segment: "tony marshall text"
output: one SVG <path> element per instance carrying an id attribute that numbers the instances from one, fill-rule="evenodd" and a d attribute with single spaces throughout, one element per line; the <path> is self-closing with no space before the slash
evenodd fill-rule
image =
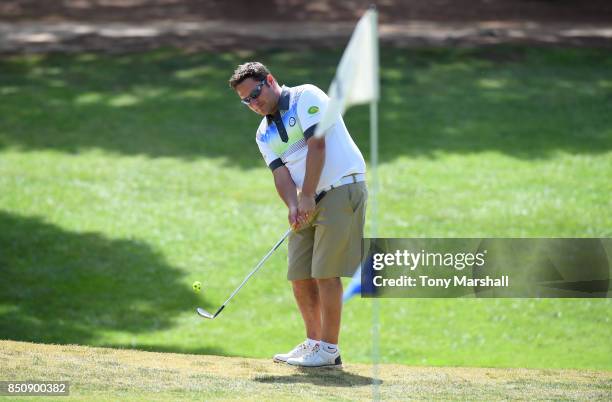
<path id="1" fill-rule="evenodd" d="M 379 287 L 443 287 L 446 289 L 451 286 L 458 287 L 508 287 L 509 279 L 507 275 L 497 278 L 486 276 L 482 278 L 471 278 L 464 276 L 454 276 L 451 278 L 432 278 L 424 275 L 416 277 L 401 276 L 398 278 L 384 278 L 380 276 L 374 276 L 373 281 L 374 286 Z"/>

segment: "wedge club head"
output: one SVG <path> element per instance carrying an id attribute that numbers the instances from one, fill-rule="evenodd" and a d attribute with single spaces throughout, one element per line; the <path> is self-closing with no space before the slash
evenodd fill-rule
<path id="1" fill-rule="evenodd" d="M 196 310 L 199 316 L 209 319 L 214 319 L 221 311 L 226 306 L 222 306 L 221 308 L 217 310 L 215 314 L 212 314 L 199 306 Z"/>

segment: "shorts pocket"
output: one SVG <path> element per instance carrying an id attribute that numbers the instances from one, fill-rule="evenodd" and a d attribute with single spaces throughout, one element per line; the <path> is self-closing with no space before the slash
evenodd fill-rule
<path id="1" fill-rule="evenodd" d="M 352 211 L 355 212 L 359 209 L 363 207 L 364 204 L 367 197 L 367 190 L 364 182 L 359 182 L 361 183 L 356 183 L 348 185 L 349 195 L 349 201 L 351 205 Z"/>

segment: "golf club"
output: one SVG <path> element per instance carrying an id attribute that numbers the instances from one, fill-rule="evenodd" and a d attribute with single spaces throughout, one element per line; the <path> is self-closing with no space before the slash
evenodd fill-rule
<path id="1" fill-rule="evenodd" d="M 225 302 L 218 308 L 214 314 L 211 313 L 200 307 L 196 309 L 197 313 L 202 317 L 209 319 L 213 319 L 217 317 L 227 304 L 239 291 L 246 283 L 261 267 L 264 263 L 270 256 L 284 241 L 288 237 L 292 230 L 290 227 L 285 233 L 259 262 L 255 267 L 245 278 L 240 285 L 236 288 Z M 322 199 L 326 192 L 323 191 L 316 196 L 315 202 L 318 203 Z"/>

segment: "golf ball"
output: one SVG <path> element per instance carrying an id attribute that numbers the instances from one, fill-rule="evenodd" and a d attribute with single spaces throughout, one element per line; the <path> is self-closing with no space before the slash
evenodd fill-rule
<path id="1" fill-rule="evenodd" d="M 199 281 L 195 281 L 192 285 L 194 292 L 199 293 L 201 290 L 201 283 Z"/>

